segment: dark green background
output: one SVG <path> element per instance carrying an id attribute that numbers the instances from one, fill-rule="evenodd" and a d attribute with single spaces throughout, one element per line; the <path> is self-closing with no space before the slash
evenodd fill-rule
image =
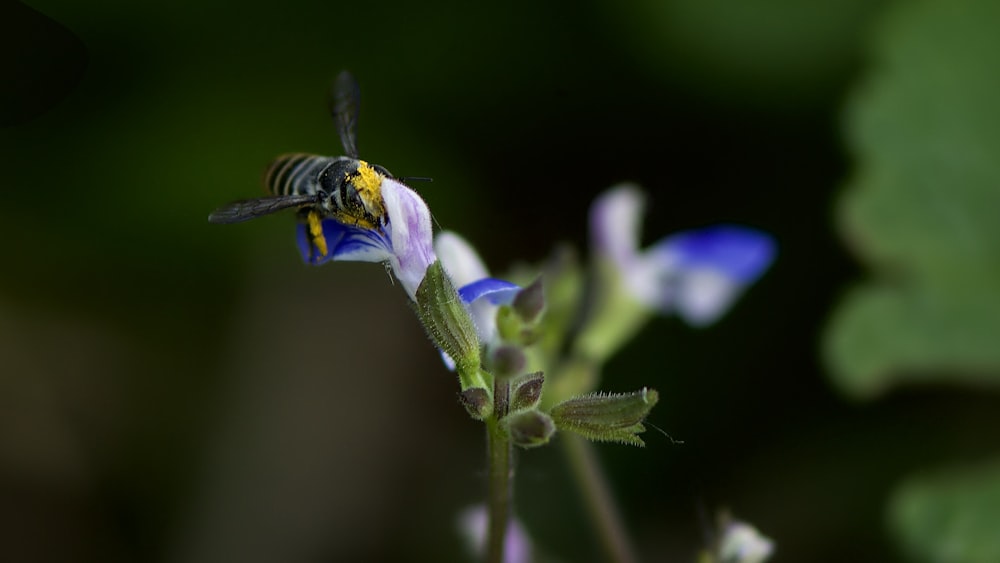
<path id="1" fill-rule="evenodd" d="M 885 535 L 883 511 L 890 487 L 906 470 L 978 449 L 990 436 L 974 432 L 990 406 L 954 390 L 897 392 L 877 405 L 857 404 L 831 390 L 818 358 L 820 328 L 857 268 L 836 239 L 829 209 L 852 168 L 841 141 L 842 103 L 866 63 L 867 33 L 884 5 L 859 1 L 486 3 L 290 2 L 29 2 L 80 40 L 29 26 L 30 14 L 7 19 L 11 60 L 37 70 L 49 82 L 13 83 L 6 110 L 19 122 L 0 131 L 4 175 L 0 198 L 0 559 L 14 561 L 229 561 L 464 560 L 455 514 L 484 496 L 482 429 L 457 406 L 455 379 L 443 368 L 400 292 L 377 265 L 339 263 L 311 269 L 299 261 L 288 215 L 225 227 L 206 223 L 207 212 L 226 201 L 260 194 L 260 175 L 271 158 L 289 150 L 338 155 L 340 146 L 323 100 L 328 82 L 341 68 L 352 70 L 362 87 L 361 155 L 401 175 L 432 176 L 434 183 L 417 185 L 440 226 L 466 235 L 495 270 L 542 258 L 561 240 L 586 251 L 586 209 L 596 193 L 620 181 L 635 181 L 650 192 L 646 241 L 682 229 L 729 221 L 772 232 L 780 245 L 777 264 L 715 328 L 694 331 L 675 319 L 657 319 L 607 367 L 604 390 L 656 387 L 662 397 L 650 420 L 685 444 L 649 432 L 646 449 L 598 445 L 644 561 L 690 561 L 703 542 L 706 515 L 726 506 L 778 542 L 778 561 L 885 561 L 898 557 Z M 517 489 L 519 512 L 544 554 L 566 561 L 601 560 L 555 447 L 521 453 Z"/>

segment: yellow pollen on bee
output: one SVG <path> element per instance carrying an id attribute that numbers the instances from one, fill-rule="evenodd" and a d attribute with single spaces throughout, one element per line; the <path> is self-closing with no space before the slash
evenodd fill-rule
<path id="1" fill-rule="evenodd" d="M 370 165 L 364 161 L 360 161 L 356 175 L 352 180 L 353 184 L 362 200 L 371 213 L 377 217 L 382 215 L 384 211 L 381 194 L 382 176 Z"/>
<path id="2" fill-rule="evenodd" d="M 328 254 L 328 249 L 322 227 L 320 216 L 315 210 L 310 210 L 307 217 L 308 224 L 313 243 L 323 257 Z"/>

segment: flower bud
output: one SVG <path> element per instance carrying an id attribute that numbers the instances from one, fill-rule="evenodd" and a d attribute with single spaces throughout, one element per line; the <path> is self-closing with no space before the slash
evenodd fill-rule
<path id="1" fill-rule="evenodd" d="M 496 321 L 497 331 L 502 341 L 509 342 L 517 342 L 524 323 L 509 305 L 502 305 L 497 309 L 496 316 Z"/>
<path id="2" fill-rule="evenodd" d="M 493 374 L 497 377 L 508 379 L 522 373 L 526 364 L 526 360 L 525 355 L 522 349 L 516 346 L 502 345 L 493 350 L 490 354 L 490 366 L 493 370 Z"/>
<path id="3" fill-rule="evenodd" d="M 613 441 L 640 446 L 645 443 L 636 435 L 646 430 L 642 422 L 658 400 L 658 394 L 655 390 L 644 388 L 639 391 L 622 394 L 612 394 L 596 393 L 577 397 L 556 405 L 551 411 L 552 419 L 560 430 L 572 431 L 588 439 L 598 441 Z"/>
<path id="4" fill-rule="evenodd" d="M 449 277 L 444 271 L 439 260 L 428 267 L 424 278 L 416 292 L 416 310 L 420 320 L 432 341 L 453 360 L 460 376 L 467 377 L 474 372 L 478 372 L 480 362 L 479 343 L 475 327 Z M 467 382 L 463 381 L 463 387 L 472 386 Z"/>
<path id="5" fill-rule="evenodd" d="M 536 447 L 547 443 L 556 430 L 553 420 L 547 415 L 536 410 L 532 409 L 510 415 L 503 420 L 509 430 L 511 439 L 514 444 L 524 448 Z"/>
<path id="6" fill-rule="evenodd" d="M 540 401 L 544 382 L 544 377 L 543 373 L 539 371 L 524 376 L 511 383 L 510 390 L 510 411 L 517 411 L 535 408 Z"/>
<path id="7" fill-rule="evenodd" d="M 496 321 L 497 331 L 502 341 L 524 346 L 531 346 L 538 342 L 540 338 L 540 333 L 536 324 L 527 322 L 515 310 L 512 305 L 503 305 L 498 308 L 496 315 Z"/>
<path id="8" fill-rule="evenodd" d="M 514 312 L 526 323 L 532 323 L 536 321 L 545 307 L 545 296 L 542 278 L 538 277 L 534 282 L 517 293 L 511 305 Z"/>
<path id="9" fill-rule="evenodd" d="M 489 393 L 485 388 L 479 387 L 472 387 L 459 393 L 459 401 L 467 411 L 471 417 L 477 420 L 483 420 L 491 414 L 493 410 L 492 400 Z"/>

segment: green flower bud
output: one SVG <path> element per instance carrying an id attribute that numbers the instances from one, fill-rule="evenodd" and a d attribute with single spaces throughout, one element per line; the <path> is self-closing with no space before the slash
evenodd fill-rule
<path id="1" fill-rule="evenodd" d="M 435 261 L 427 270 L 424 278 L 416 291 L 416 312 L 427 333 L 436 346 L 446 353 L 455 363 L 464 390 L 473 387 L 487 387 L 480 373 L 480 358 L 479 343 L 474 324 L 447 274 L 439 261 Z"/>
<path id="2" fill-rule="evenodd" d="M 529 323 L 522 319 L 512 306 L 508 305 L 503 305 L 498 308 L 496 316 L 497 331 L 500 337 L 504 342 L 508 342 L 522 346 L 530 346 L 536 343 L 539 339 L 539 330 L 535 323 Z"/>
<path id="3" fill-rule="evenodd" d="M 523 322 L 509 305 L 502 305 L 497 309 L 496 318 L 496 323 L 498 334 L 503 341 L 508 342 L 516 342 L 523 326 Z"/>
<path id="4" fill-rule="evenodd" d="M 510 388 L 510 402 L 509 409 L 512 411 L 517 411 L 535 408 L 539 403 L 541 398 L 544 381 L 544 377 L 543 373 L 539 371 L 524 376 L 511 383 Z"/>
<path id="5" fill-rule="evenodd" d="M 571 431 L 591 440 L 600 441 L 613 441 L 640 446 L 645 443 L 636 435 L 646 430 L 642 422 L 658 400 L 658 394 L 655 390 L 644 388 L 636 392 L 621 394 L 612 394 L 596 393 L 577 397 L 556 405 L 551 411 L 551 417 L 560 430 Z"/>
<path id="6" fill-rule="evenodd" d="M 513 414 L 503 419 L 503 423 L 507 426 L 510 433 L 511 440 L 514 444 L 524 448 L 536 447 L 546 444 L 554 433 L 556 429 L 552 419 L 547 415 L 536 410 L 532 409 Z"/>

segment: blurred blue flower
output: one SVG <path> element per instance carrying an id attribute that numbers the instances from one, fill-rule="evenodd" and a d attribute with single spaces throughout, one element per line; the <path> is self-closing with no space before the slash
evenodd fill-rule
<path id="1" fill-rule="evenodd" d="M 343 224 L 331 219 L 325 219 L 322 223 L 323 234 L 326 239 L 328 252 L 324 255 L 317 253 L 310 242 L 308 226 L 304 224 L 298 225 L 297 239 L 299 248 L 305 261 L 312 264 L 320 264 L 330 260 L 343 261 L 382 262 L 388 264 L 410 298 L 415 301 L 416 291 L 424 277 L 428 266 L 436 260 L 432 244 L 432 230 L 429 209 L 417 193 L 401 183 L 391 178 L 381 178 L 381 191 L 387 218 L 384 224 L 375 229 Z"/>
<path id="2" fill-rule="evenodd" d="M 724 225 L 682 232 L 668 237 L 641 251 L 638 247 L 644 196 L 636 186 L 621 185 L 604 193 L 591 205 L 590 228 L 593 246 L 597 255 L 612 264 L 627 292 L 636 300 L 648 308 L 665 313 L 675 312 L 691 325 L 700 326 L 711 324 L 723 315 L 743 290 L 759 278 L 774 260 L 776 250 L 774 240 L 765 233 L 745 227 Z"/>

